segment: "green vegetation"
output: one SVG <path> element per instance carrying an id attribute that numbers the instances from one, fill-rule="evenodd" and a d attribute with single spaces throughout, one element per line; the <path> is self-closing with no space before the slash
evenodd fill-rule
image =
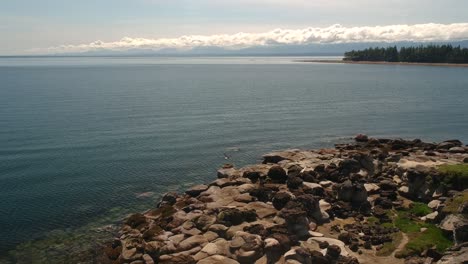
<path id="1" fill-rule="evenodd" d="M 459 164 L 455 165 L 443 165 L 438 167 L 439 172 L 444 175 L 443 182 L 444 184 L 452 186 L 454 189 L 461 190 L 468 188 L 468 164 Z"/>
<path id="2" fill-rule="evenodd" d="M 397 212 L 397 216 L 394 220 L 394 224 L 403 232 L 407 234 L 409 241 L 404 250 L 398 252 L 396 256 L 403 257 L 418 254 L 426 249 L 434 247 L 441 253 L 452 245 L 452 241 L 446 237 L 440 229 L 433 224 L 422 222 L 413 217 L 418 213 L 420 208 L 417 206 L 411 209 Z M 425 228 L 425 231 L 421 232 L 421 228 Z"/>
<path id="3" fill-rule="evenodd" d="M 461 48 L 460 46 L 454 47 L 451 45 L 433 45 L 421 46 L 423 45 L 416 47 L 401 47 L 399 51 L 396 46 L 384 48 L 370 48 L 362 50 L 346 52 L 344 60 L 349 61 L 374 61 L 397 62 L 406 62 L 429 63 L 468 63 L 468 48 Z"/>
<path id="4" fill-rule="evenodd" d="M 411 214 L 421 217 L 426 215 L 432 213 L 432 209 L 429 208 L 425 203 L 415 202 L 410 206 L 409 210 Z"/>

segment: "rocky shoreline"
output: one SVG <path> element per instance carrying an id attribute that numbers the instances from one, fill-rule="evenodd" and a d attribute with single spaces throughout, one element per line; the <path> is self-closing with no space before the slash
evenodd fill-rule
<path id="1" fill-rule="evenodd" d="M 350 144 L 338 144 L 332 149 L 308 150 L 289 150 L 265 154 L 263 163 L 239 168 L 228 164 L 218 170 L 218 179 L 206 185 L 196 185 L 182 194 L 168 192 L 155 207 L 143 213 L 133 214 L 126 219 L 116 238 L 103 248 L 99 262 L 143 264 L 162 263 L 255 263 L 259 264 L 268 263 L 425 263 L 468 263 L 468 188 L 466 175 L 452 169 L 463 170 L 468 162 L 468 147 L 456 139 L 437 143 L 425 143 L 420 140 L 386 139 L 374 139 L 361 134 Z"/>

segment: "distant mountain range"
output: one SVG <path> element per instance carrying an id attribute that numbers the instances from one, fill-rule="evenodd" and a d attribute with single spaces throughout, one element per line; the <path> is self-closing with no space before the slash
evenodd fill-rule
<path id="1" fill-rule="evenodd" d="M 408 46 L 414 46 L 432 44 L 450 44 L 463 47 L 468 48 L 468 39 L 462 41 L 440 42 L 397 42 L 393 43 L 383 42 L 361 43 L 346 43 L 294 45 L 281 45 L 259 46 L 240 49 L 228 49 L 220 47 L 198 47 L 188 50 L 166 49 L 157 50 L 145 49 L 133 49 L 122 51 L 123 50 L 116 51 L 103 49 L 79 53 L 63 53 L 55 55 L 57 56 L 338 56 L 343 55 L 345 51 L 358 50 L 373 47 L 382 47 L 395 46 L 399 47 Z"/>

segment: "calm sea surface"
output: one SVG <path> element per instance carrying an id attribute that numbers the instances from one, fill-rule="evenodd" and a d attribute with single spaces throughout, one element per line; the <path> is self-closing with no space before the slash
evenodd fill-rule
<path id="1" fill-rule="evenodd" d="M 4 253 L 21 243 L 42 237 L 53 230 L 73 230 L 110 214 L 119 215 L 152 205 L 160 194 L 169 190 L 181 190 L 188 186 L 213 180 L 217 168 L 228 161 L 240 166 L 259 161 L 262 153 L 278 149 L 328 147 L 359 132 L 374 136 L 419 138 L 429 141 L 457 138 L 468 143 L 468 68 L 300 63 L 289 57 L 250 57 L 218 58 L 0 58 L 0 252 Z"/>

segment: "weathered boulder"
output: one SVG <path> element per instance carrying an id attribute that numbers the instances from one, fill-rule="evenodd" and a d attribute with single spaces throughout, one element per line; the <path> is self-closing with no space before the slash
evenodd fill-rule
<path id="1" fill-rule="evenodd" d="M 284 218 L 286 222 L 287 228 L 289 233 L 294 234 L 299 238 L 308 237 L 309 235 L 308 230 L 309 232 L 309 221 L 307 217 L 307 213 L 302 207 L 300 203 L 290 201 L 280 212 L 280 216 Z"/>
<path id="2" fill-rule="evenodd" d="M 351 173 L 356 173 L 360 171 L 361 169 L 361 164 L 357 161 L 353 159 L 346 159 L 342 161 L 339 164 L 338 168 L 340 172 L 344 175 L 348 175 Z"/>
<path id="3" fill-rule="evenodd" d="M 449 152 L 452 153 L 466 153 L 466 148 L 462 147 L 453 147 L 449 149 Z"/>
<path id="4" fill-rule="evenodd" d="M 259 188 L 253 190 L 248 193 L 253 197 L 257 198 L 259 201 L 266 202 L 270 201 L 274 192 L 274 191 L 268 188 L 263 187 L 259 187 Z"/>
<path id="5" fill-rule="evenodd" d="M 196 247 L 202 247 L 208 243 L 208 240 L 202 235 L 196 235 L 188 238 L 179 243 L 178 247 L 177 245 L 177 250 L 178 252 L 185 251 L 192 249 Z"/>
<path id="6" fill-rule="evenodd" d="M 217 217 L 219 223 L 224 224 L 222 225 L 229 226 L 238 225 L 244 222 L 251 222 L 256 220 L 257 216 L 256 212 L 253 210 L 240 210 L 236 208 L 225 208 L 220 211 L 220 212 Z"/>
<path id="7" fill-rule="evenodd" d="M 208 230 L 213 232 L 217 234 L 220 237 L 225 237 L 226 233 L 228 229 L 229 228 L 224 225 L 220 224 L 214 224 L 210 226 Z"/>
<path id="8" fill-rule="evenodd" d="M 216 216 L 214 215 L 209 215 L 203 214 L 193 219 L 194 225 L 195 223 L 196 228 L 202 231 L 207 231 L 211 225 L 213 225 L 217 220 Z"/>
<path id="9" fill-rule="evenodd" d="M 285 170 L 280 166 L 276 165 L 270 168 L 267 175 L 272 182 L 279 183 L 286 183 L 288 177 Z"/>
<path id="10" fill-rule="evenodd" d="M 363 203 L 367 202 L 367 192 L 363 184 L 359 183 L 354 183 L 354 184 L 349 180 L 348 180 L 339 185 L 338 192 L 338 199 L 347 202 L 351 202 L 356 205 L 360 205 Z"/>
<path id="11" fill-rule="evenodd" d="M 169 193 L 165 193 L 161 199 L 161 201 L 158 207 L 162 207 L 160 206 L 166 204 L 170 205 L 174 205 L 176 203 L 178 196 L 178 194 L 174 192 L 167 192 Z"/>
<path id="12" fill-rule="evenodd" d="M 298 177 L 302 171 L 303 169 L 302 167 L 296 164 L 294 164 L 292 165 L 287 168 L 287 172 L 288 176 L 293 177 Z"/>
<path id="13" fill-rule="evenodd" d="M 130 227 L 135 229 L 143 225 L 147 224 L 146 218 L 143 214 L 139 213 L 135 213 L 137 214 L 133 214 L 126 219 L 125 224 L 130 226 Z"/>
<path id="14" fill-rule="evenodd" d="M 222 168 L 218 170 L 217 173 L 218 178 L 230 178 L 236 176 L 236 174 L 239 172 L 234 168 Z"/>
<path id="15" fill-rule="evenodd" d="M 263 241 L 260 236 L 247 233 L 246 232 L 238 231 L 231 240 L 230 244 L 230 248 L 236 260 L 240 263 L 254 263 L 258 259 L 263 256 Z"/>
<path id="16" fill-rule="evenodd" d="M 307 214 L 308 217 L 315 219 L 318 223 L 322 223 L 326 221 L 328 221 L 328 217 L 329 217 L 326 213 L 321 211 L 319 200 L 314 198 L 314 196 L 309 194 L 304 194 L 297 197 L 296 198 L 297 202 L 301 204 L 303 209 Z"/>
<path id="17" fill-rule="evenodd" d="M 273 197 L 272 202 L 275 209 L 280 210 L 292 199 L 292 195 L 286 192 L 277 192 Z"/>
<path id="18" fill-rule="evenodd" d="M 205 191 L 210 187 L 206 185 L 196 185 L 187 190 L 186 193 L 187 194 L 193 197 L 195 197 L 201 194 L 201 193 Z"/>
<path id="19" fill-rule="evenodd" d="M 417 199 L 427 199 L 430 193 L 429 187 L 425 177 L 427 177 L 429 173 L 428 169 L 424 168 L 412 168 L 407 171 L 408 187 L 408 194 L 410 198 Z"/>
<path id="20" fill-rule="evenodd" d="M 273 263 L 275 262 L 281 257 L 282 253 L 282 247 L 280 243 L 277 239 L 272 238 L 268 238 L 264 240 L 264 252 L 266 256 L 268 264 L 269 263 Z"/>
<path id="21" fill-rule="evenodd" d="M 462 219 L 464 220 L 455 223 L 454 226 L 454 230 L 453 232 L 454 236 L 454 240 L 456 244 L 460 244 L 463 243 L 468 242 L 468 223 L 467 219 Z"/>
<path id="22" fill-rule="evenodd" d="M 292 190 L 297 189 L 303 185 L 303 181 L 300 177 L 294 176 L 288 176 L 287 183 L 287 187 Z"/>
<path id="23" fill-rule="evenodd" d="M 369 139 L 367 135 L 363 134 L 359 134 L 357 135 L 356 135 L 354 139 L 355 139 L 356 142 L 367 142 Z"/>
<path id="24" fill-rule="evenodd" d="M 252 183 L 256 183 L 261 177 L 261 176 L 260 172 L 254 171 L 247 171 L 243 173 L 243 177 L 246 178 L 250 179 Z"/>

